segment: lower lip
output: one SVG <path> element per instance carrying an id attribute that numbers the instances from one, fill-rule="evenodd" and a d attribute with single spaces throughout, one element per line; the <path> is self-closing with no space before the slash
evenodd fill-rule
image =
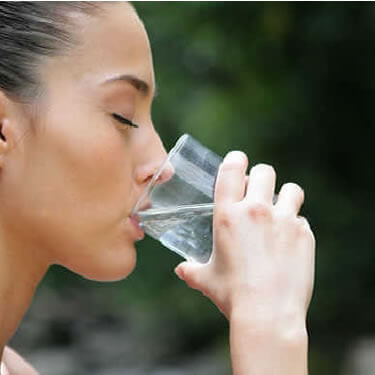
<path id="1" fill-rule="evenodd" d="M 139 224 L 134 218 L 130 217 L 129 219 L 135 231 L 136 235 L 136 240 L 142 240 L 144 237 L 145 236 L 144 231 L 140 228 Z"/>

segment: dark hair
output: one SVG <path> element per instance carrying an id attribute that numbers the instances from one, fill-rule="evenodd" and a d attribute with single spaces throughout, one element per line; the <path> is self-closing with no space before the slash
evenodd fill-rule
<path id="1" fill-rule="evenodd" d="M 73 30 L 74 24 L 71 14 L 78 13 L 92 16 L 99 7 L 98 3 L 82 2 L 33 2 L 0 2 L 0 88 L 6 95 L 27 101 L 37 95 L 38 85 L 37 67 L 45 56 L 56 56 L 61 54 L 76 43 Z"/>

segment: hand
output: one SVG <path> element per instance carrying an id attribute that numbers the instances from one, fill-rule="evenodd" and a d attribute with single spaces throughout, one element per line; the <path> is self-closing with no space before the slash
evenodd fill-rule
<path id="1" fill-rule="evenodd" d="M 233 315 L 244 316 L 257 323 L 262 322 L 266 325 L 271 322 L 281 328 L 290 323 L 303 327 L 313 288 L 314 272 L 314 258 L 315 240 L 307 220 L 297 216 L 304 199 L 304 192 L 298 185 L 290 183 L 283 185 L 278 196 L 277 204 L 273 205 L 276 174 L 271 166 L 260 164 L 252 168 L 246 185 L 247 156 L 241 152 L 235 151 L 228 154 L 219 169 L 215 192 L 215 205 L 213 221 L 213 252 L 210 262 L 206 264 L 183 262 L 175 270 L 178 276 L 191 287 L 199 290 L 210 298 L 229 320 Z"/>

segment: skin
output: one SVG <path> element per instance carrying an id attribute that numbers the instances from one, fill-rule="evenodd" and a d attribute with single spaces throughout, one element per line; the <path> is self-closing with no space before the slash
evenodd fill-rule
<path id="1" fill-rule="evenodd" d="M 314 277 L 314 262 L 315 240 L 307 220 L 297 215 L 304 199 L 304 192 L 298 185 L 291 183 L 283 185 L 278 195 L 277 204 L 273 204 L 276 174 L 272 166 L 260 164 L 251 169 L 248 179 L 245 173 L 248 163 L 246 155 L 240 152 L 233 152 L 228 154 L 219 170 L 216 187 L 213 233 L 214 237 L 213 257 L 208 264 L 202 265 L 184 262 L 176 268 L 177 275 L 191 287 L 199 290 L 213 301 L 228 319 L 230 324 L 230 343 L 233 373 L 237 375 L 271 375 L 275 374 L 296 375 L 304 375 L 308 373 L 307 353 L 308 339 L 306 325 L 306 316 L 312 293 Z"/>
<path id="2" fill-rule="evenodd" d="M 51 264 L 60 264 L 87 278 L 106 281 L 125 278 L 133 271 L 136 261 L 135 242 L 144 236 L 130 220 L 131 209 L 167 154 L 151 120 L 151 108 L 155 87 L 154 73 L 149 42 L 144 27 L 131 6 L 123 3 L 105 5 L 99 17 L 76 15 L 79 44 L 63 56 L 45 59 L 39 68 L 42 93 L 32 104 L 21 104 L 0 93 L 0 115 L 1 133 L 5 139 L 0 139 L 0 307 L 0 355 L 31 301 L 36 287 Z M 234 374 L 275 374 L 307 374 L 307 338 L 305 320 L 313 283 L 314 255 L 314 238 L 306 220 L 296 217 L 303 200 L 303 192 L 297 185 L 289 184 L 282 187 L 277 205 L 272 205 L 276 174 L 270 166 L 257 165 L 246 178 L 247 158 L 243 153 L 233 152 L 226 157 L 219 171 L 215 195 L 216 206 L 214 214 L 214 248 L 212 261 L 206 265 L 183 263 L 175 270 L 178 276 L 208 296 L 229 319 L 231 352 Z M 7 347 L 2 356 L 10 375 L 38 373 Z M 111 113 L 116 113 L 138 124 L 140 128 L 132 128 L 115 120 Z M 138 77 L 144 85 L 128 79 L 112 80 L 119 75 Z M 166 172 L 159 181 L 170 178 L 171 172 Z"/>
<path id="3" fill-rule="evenodd" d="M 80 32 L 79 46 L 71 50 L 66 56 L 47 59 L 40 68 L 43 93 L 32 105 L 22 105 L 0 94 L 0 112 L 1 130 L 5 139 L 0 142 L 0 164 L 1 172 L 0 195 L 2 208 L 0 215 L 0 299 L 5 302 L 0 304 L 0 349 L 13 333 L 29 304 L 36 287 L 51 264 L 60 264 L 87 278 L 98 280 L 116 280 L 124 278 L 133 271 L 136 261 L 135 241 L 144 235 L 136 230 L 129 217 L 133 207 L 144 188 L 165 157 L 166 152 L 151 120 L 151 106 L 155 88 L 153 66 L 149 42 L 143 25 L 131 7 L 126 4 L 106 6 L 100 17 L 79 16 Z M 108 79 L 119 74 L 136 76 L 147 84 L 149 91 L 140 91 L 129 82 L 120 80 L 102 83 Z M 112 117 L 113 111 L 140 125 L 137 129 L 121 123 Z"/>

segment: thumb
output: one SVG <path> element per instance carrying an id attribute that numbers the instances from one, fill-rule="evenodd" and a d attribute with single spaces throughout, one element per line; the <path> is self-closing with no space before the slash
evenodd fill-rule
<path id="1" fill-rule="evenodd" d="M 181 263 L 175 268 L 175 272 L 178 277 L 182 280 L 186 282 L 189 287 L 203 291 L 207 286 L 205 281 L 207 272 L 207 265 L 193 262 L 186 261 Z"/>

